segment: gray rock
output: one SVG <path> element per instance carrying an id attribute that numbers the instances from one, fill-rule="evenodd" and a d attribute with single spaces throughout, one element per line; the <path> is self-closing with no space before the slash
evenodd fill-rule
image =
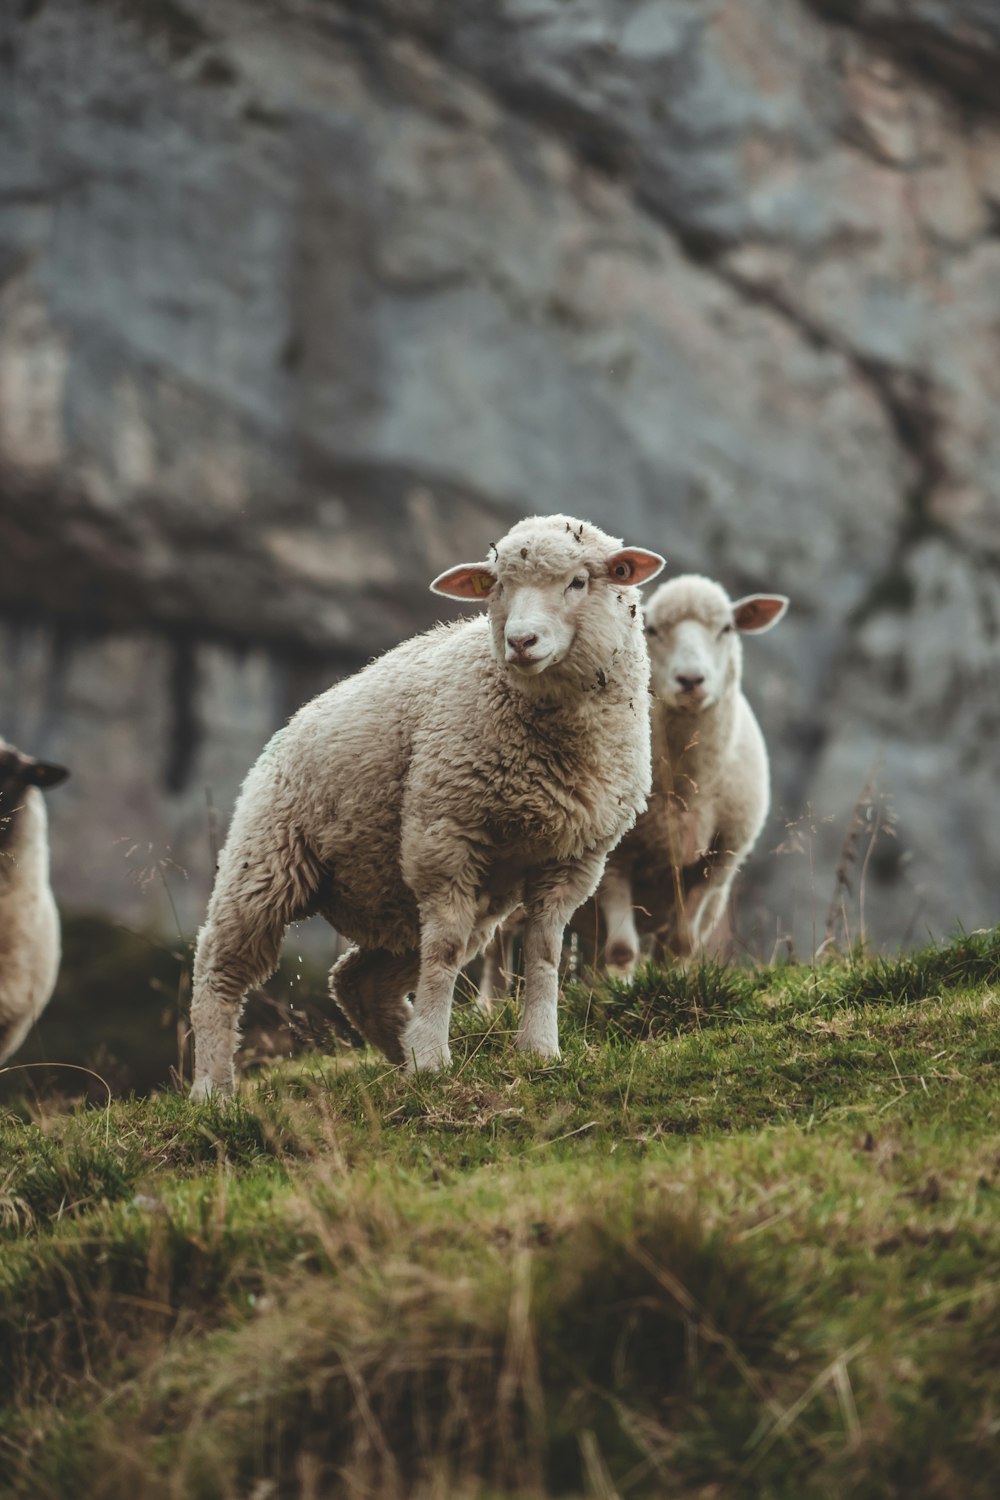
<path id="1" fill-rule="evenodd" d="M 787 828 L 811 805 L 814 910 L 803 909 L 800 855 L 761 852 L 746 880 L 742 908 L 762 947 L 786 927 L 802 952 L 833 879 L 845 826 L 877 755 L 881 790 L 894 801 L 899 858 L 872 855 L 865 928 L 879 942 L 996 917 L 989 855 L 998 766 L 968 748 L 990 744 L 984 673 L 995 664 L 1000 501 L 996 309 L 1000 302 L 1000 124 L 976 91 L 998 43 L 989 6 L 725 0 L 513 0 L 219 1 L 211 7 L 55 0 L 6 19 L 0 43 L 0 616 L 0 729 L 76 770 L 52 807 L 57 883 L 65 905 L 102 907 L 133 923 L 196 925 L 211 878 L 210 796 L 223 822 L 241 777 L 268 735 L 306 695 L 438 616 L 426 582 L 450 562 L 474 558 L 521 513 L 578 512 L 667 553 L 672 568 L 714 572 L 735 592 L 774 587 L 793 596 L 788 623 L 748 650 L 747 685 L 774 749 L 776 801 L 767 850 L 801 839 Z"/>

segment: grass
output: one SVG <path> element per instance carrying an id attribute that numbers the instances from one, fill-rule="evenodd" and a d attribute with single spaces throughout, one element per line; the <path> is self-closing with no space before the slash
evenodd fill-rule
<path id="1" fill-rule="evenodd" d="M 895 962 L 836 959 L 815 968 L 644 970 L 633 985 L 569 986 L 563 1008 L 564 1060 L 534 1067 L 509 1050 L 513 1006 L 484 1021 L 456 1012 L 451 1073 L 416 1080 L 342 1044 L 250 1071 L 235 1104 L 195 1107 L 173 1091 L 74 1106 L 14 1100 L 0 1116 L 0 1486 L 11 1497 L 403 1497 L 498 1500 L 502 1497 L 775 1497 L 992 1496 L 1000 1483 L 1000 1148 L 997 1132 L 999 931 L 974 934 Z"/>
<path id="2" fill-rule="evenodd" d="M 92 1103 L 106 1099 L 109 1085 L 115 1093 L 147 1093 L 164 1085 L 180 1067 L 189 1075 L 189 1048 L 185 1047 L 192 945 L 177 938 L 166 942 L 158 935 L 134 931 L 97 916 L 77 915 L 62 920 L 62 965 L 53 998 L 16 1058 L 14 1071 L 0 1074 L 0 1107 L 28 1092 L 40 1098 L 85 1092 Z M 346 1027 L 327 993 L 327 971 L 288 952 L 271 982 L 250 996 L 243 1019 L 246 1048 L 256 1056 L 286 1055 L 305 1041 L 322 1042 L 333 1029 Z M 31 1083 L 18 1070 L 30 1063 Z"/>

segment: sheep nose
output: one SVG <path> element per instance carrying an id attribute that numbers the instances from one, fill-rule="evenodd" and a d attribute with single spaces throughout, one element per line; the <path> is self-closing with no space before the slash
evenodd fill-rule
<path id="1" fill-rule="evenodd" d="M 538 642 L 537 634 L 530 634 L 518 636 L 509 635 L 506 637 L 508 646 L 520 656 L 525 653 Z"/>
<path id="2" fill-rule="evenodd" d="M 675 677 L 683 692 L 690 692 L 701 686 L 704 682 L 704 675 L 686 675 L 678 673 Z"/>

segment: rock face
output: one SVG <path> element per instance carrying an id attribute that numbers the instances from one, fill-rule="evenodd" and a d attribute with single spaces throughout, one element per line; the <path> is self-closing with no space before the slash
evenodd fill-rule
<path id="1" fill-rule="evenodd" d="M 801 952 L 824 935 L 841 849 L 858 799 L 846 920 L 858 936 L 858 882 L 865 867 L 865 934 L 886 944 L 998 920 L 994 855 L 1000 838 L 1000 220 L 1000 20 L 989 0 L 231 0 L 30 0 L 0 23 L 0 725 L 9 739 L 72 765 L 76 776 L 51 804 L 57 887 L 65 906 L 102 908 L 132 922 L 196 924 L 211 880 L 213 845 L 242 775 L 271 731 L 305 696 L 440 614 L 425 584 L 449 563 L 480 557 L 488 540 L 522 514 L 564 509 L 667 553 L 671 568 L 709 571 L 734 591 L 787 591 L 794 607 L 779 631 L 747 649 L 747 685 L 773 749 L 776 811 L 743 887 L 739 929 L 762 952 L 789 934 Z"/>

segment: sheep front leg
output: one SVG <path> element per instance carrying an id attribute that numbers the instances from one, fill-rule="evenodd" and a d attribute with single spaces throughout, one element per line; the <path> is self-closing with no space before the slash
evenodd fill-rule
<path id="1" fill-rule="evenodd" d="M 399 1039 L 409 1071 L 435 1071 L 448 1065 L 451 1060 L 448 1037 L 454 987 L 459 971 L 470 955 L 470 944 L 476 916 L 474 904 L 454 890 L 431 910 L 421 910 L 420 972 L 410 1016 Z"/>
<path id="2" fill-rule="evenodd" d="M 558 973 L 564 930 L 574 911 L 594 892 L 603 870 L 604 853 L 558 872 L 526 892 L 525 904 L 527 915 L 524 936 L 525 983 L 522 1016 L 516 1039 L 518 1049 L 556 1060 L 560 1055 L 558 1036 Z"/>
<path id="3" fill-rule="evenodd" d="M 627 871 L 609 862 L 597 892 L 597 901 L 604 924 L 606 937 L 604 952 L 605 962 L 609 972 L 629 980 L 634 972 L 639 953 L 640 940 L 634 916 L 631 880 Z"/>
<path id="4" fill-rule="evenodd" d="M 713 854 L 706 875 L 688 885 L 678 917 L 676 939 L 672 945 L 676 956 L 682 963 L 698 959 L 724 913 L 739 866 L 739 858 L 731 851 Z"/>
<path id="5" fill-rule="evenodd" d="M 494 1002 L 503 1000 L 507 993 L 508 983 L 507 976 L 508 964 L 507 951 L 508 945 L 502 925 L 496 931 L 483 950 L 483 966 L 476 1006 L 482 1014 L 489 1016 L 492 1012 Z"/>
<path id="6" fill-rule="evenodd" d="M 739 866 L 734 862 L 714 870 L 699 907 L 690 920 L 695 954 L 699 953 L 709 941 L 724 916 Z"/>

